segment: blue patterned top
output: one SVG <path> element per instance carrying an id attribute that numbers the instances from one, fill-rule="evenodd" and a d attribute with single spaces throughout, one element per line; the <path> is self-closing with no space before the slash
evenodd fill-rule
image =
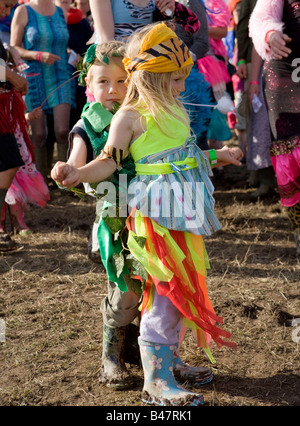
<path id="1" fill-rule="evenodd" d="M 40 106 L 50 93 L 67 80 L 71 78 L 71 69 L 68 65 L 68 58 L 67 49 L 69 38 L 69 34 L 62 9 L 57 6 L 54 15 L 48 16 L 40 14 L 32 9 L 29 5 L 25 5 L 28 13 L 28 21 L 24 35 L 24 48 L 28 50 L 45 52 L 49 52 L 58 55 L 61 59 L 51 65 L 45 64 L 38 61 L 25 61 L 29 67 L 24 74 L 28 74 L 27 79 L 29 83 L 29 90 L 25 100 L 28 111 Z M 43 107 L 45 112 L 62 103 L 67 103 L 72 104 L 72 83 L 67 83 L 53 93 Z"/>
<path id="2" fill-rule="evenodd" d="M 123 39 L 129 36 L 138 29 L 144 26 L 152 23 L 153 19 L 153 13 L 155 9 L 155 0 L 149 0 L 148 6 L 142 7 L 138 6 L 134 4 L 127 0 L 111 0 L 115 29 L 115 39 Z"/>

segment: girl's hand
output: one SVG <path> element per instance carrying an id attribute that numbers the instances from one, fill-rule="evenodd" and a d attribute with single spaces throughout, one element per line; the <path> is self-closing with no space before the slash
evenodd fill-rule
<path id="1" fill-rule="evenodd" d="M 232 165 L 240 166 L 242 165 L 241 160 L 243 157 L 243 153 L 240 148 L 236 147 L 232 148 L 227 147 L 229 146 L 224 146 L 221 150 L 216 150 L 217 158 L 217 167 L 225 166 L 229 164 L 234 164 Z"/>
<path id="2" fill-rule="evenodd" d="M 289 55 L 292 51 L 287 46 L 286 48 L 286 43 L 291 41 L 292 39 L 288 36 L 285 34 L 281 33 L 277 31 L 273 31 L 275 32 L 270 33 L 269 40 L 268 42 L 271 50 L 272 56 L 272 58 L 277 59 L 281 59 L 284 57 L 288 57 Z"/>
<path id="3" fill-rule="evenodd" d="M 56 181 L 59 185 L 69 187 L 77 186 L 80 182 L 80 178 L 78 169 L 66 163 L 58 161 L 55 165 L 51 171 L 51 175 L 52 179 Z"/>
<path id="4" fill-rule="evenodd" d="M 174 15 L 175 8 L 175 4 L 174 0 L 158 0 L 155 2 L 156 6 L 162 14 L 168 9 L 170 9 Z"/>
<path id="5" fill-rule="evenodd" d="M 42 52 L 41 56 L 40 61 L 41 62 L 45 64 L 51 65 L 55 63 L 57 61 L 61 59 L 61 57 L 57 55 L 53 54 L 49 52 Z"/>

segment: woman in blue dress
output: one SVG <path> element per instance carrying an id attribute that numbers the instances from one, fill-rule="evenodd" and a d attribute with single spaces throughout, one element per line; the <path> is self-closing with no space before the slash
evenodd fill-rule
<path id="1" fill-rule="evenodd" d="M 35 150 L 36 164 L 41 173 L 46 176 L 47 163 L 45 114 L 53 114 L 55 135 L 58 146 L 58 152 L 60 159 L 64 160 L 66 156 L 69 128 L 70 112 L 72 101 L 72 83 L 65 83 L 72 77 L 68 63 L 68 56 L 67 49 L 69 34 L 62 9 L 55 6 L 52 0 L 31 0 L 28 4 L 18 7 L 13 18 L 11 30 L 11 44 L 16 47 L 29 68 L 25 71 L 29 84 L 29 90 L 26 99 L 26 105 L 29 112 L 35 108 L 42 106 L 43 112 L 40 118 L 32 122 L 32 140 Z"/>

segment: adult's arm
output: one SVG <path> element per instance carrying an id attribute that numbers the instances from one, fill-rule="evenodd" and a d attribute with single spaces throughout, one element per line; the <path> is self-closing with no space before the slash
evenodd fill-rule
<path id="1" fill-rule="evenodd" d="M 112 10 L 111 0 L 90 0 L 90 8 L 94 23 L 94 26 L 98 36 L 99 42 L 101 43 L 109 41 L 114 40 L 114 22 Z"/>
<path id="2" fill-rule="evenodd" d="M 25 6 L 19 6 L 16 10 L 13 17 L 11 25 L 11 46 L 15 47 L 18 51 L 22 59 L 29 61 L 34 61 L 39 60 L 44 63 L 51 65 L 52 64 L 61 58 L 57 55 L 53 54 L 49 52 L 41 52 L 28 50 L 23 47 L 23 40 L 25 32 L 26 27 L 28 22 L 28 16 L 27 11 Z"/>
<path id="3" fill-rule="evenodd" d="M 209 49 L 208 27 L 206 11 L 202 3 L 198 0 L 179 0 L 179 4 L 180 3 L 187 7 L 196 14 L 200 23 L 200 28 L 197 32 L 192 35 L 187 35 L 186 31 L 179 25 L 176 25 L 176 31 L 178 34 L 178 36 L 183 38 L 188 36 L 191 41 L 188 46 L 190 51 L 195 55 L 197 59 L 203 58 Z"/>
<path id="4" fill-rule="evenodd" d="M 250 19 L 249 26 L 249 33 L 257 52 L 263 59 L 267 60 L 272 57 L 272 53 L 269 44 L 266 39 L 268 33 L 273 30 L 282 33 L 283 28 L 283 24 L 282 20 L 284 0 L 258 0 Z"/>
<path id="5" fill-rule="evenodd" d="M 252 10 L 251 5 L 251 0 L 242 0 L 238 23 L 236 31 L 237 44 L 238 48 L 238 60 L 245 60 L 245 61 L 249 60 L 249 50 L 251 43 L 249 36 L 249 31 L 248 27 L 251 14 Z"/>
<path id="6" fill-rule="evenodd" d="M 198 0 L 192 0 L 189 2 L 191 6 L 192 5 L 191 9 L 198 17 L 200 24 L 200 28 L 193 38 L 193 42 L 190 47 L 190 51 L 194 53 L 198 59 L 204 57 L 209 49 L 210 45 L 209 46 L 208 25 L 206 11 L 202 3 Z"/>

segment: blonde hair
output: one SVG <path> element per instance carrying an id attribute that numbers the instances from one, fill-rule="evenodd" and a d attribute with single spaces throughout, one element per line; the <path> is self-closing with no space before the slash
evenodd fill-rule
<path id="1" fill-rule="evenodd" d="M 173 72 L 166 72 L 156 73 L 143 70 L 135 70 L 127 80 L 128 88 L 125 98 L 122 104 L 122 110 L 127 109 L 133 109 L 148 110 L 160 128 L 159 119 L 162 113 L 167 113 L 182 121 L 189 127 L 189 119 L 182 104 L 178 99 L 178 95 L 174 91 L 172 87 L 171 80 L 174 76 L 183 74 L 187 77 L 191 71 L 191 66 L 187 66 Z M 126 50 L 126 57 L 133 59 L 139 54 L 142 41 L 151 28 L 158 23 L 145 26 L 142 30 L 134 34 L 129 38 Z M 184 113 L 184 118 L 174 112 L 174 104 Z"/>
<path id="2" fill-rule="evenodd" d="M 115 58 L 119 58 L 123 59 L 125 55 L 125 43 L 121 41 L 111 41 L 97 45 L 95 52 L 95 58 L 92 64 L 88 69 L 87 74 L 87 81 L 91 81 L 91 72 L 94 66 L 104 65 L 109 66 L 110 61 L 116 63 Z M 85 67 L 87 66 L 86 61 L 86 56 L 83 62 L 83 66 Z M 121 67 L 125 69 L 122 63 Z"/>

